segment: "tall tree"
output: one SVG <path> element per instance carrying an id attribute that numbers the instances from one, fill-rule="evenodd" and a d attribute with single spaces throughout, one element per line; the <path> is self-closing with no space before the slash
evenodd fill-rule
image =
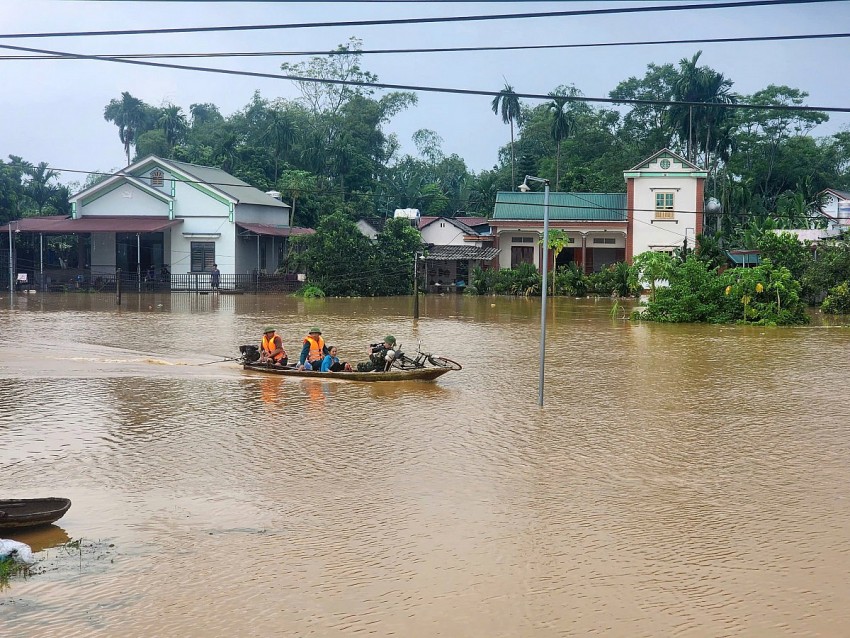
<path id="1" fill-rule="evenodd" d="M 514 129 L 514 123 L 519 121 L 521 111 L 520 102 L 513 88 L 506 82 L 504 88 L 493 99 L 491 103 L 491 107 L 494 114 L 500 115 L 503 123 L 510 125 L 511 137 L 511 166 L 512 190 L 516 189 L 516 171 Z"/>
<path id="2" fill-rule="evenodd" d="M 171 148 L 183 139 L 189 127 L 186 116 L 183 112 L 181 107 L 172 104 L 168 104 L 161 109 L 160 116 L 157 123 L 164 133 L 166 141 Z"/>
<path id="3" fill-rule="evenodd" d="M 144 125 L 147 116 L 145 103 L 140 99 L 134 97 L 127 91 L 121 93 L 121 98 L 111 100 L 104 110 L 104 119 L 115 124 L 119 130 L 119 137 L 124 146 L 124 150 L 127 158 L 127 164 L 130 165 L 130 148 L 135 145 L 136 137 Z"/>
<path id="4" fill-rule="evenodd" d="M 551 134 L 553 140 L 556 144 L 557 149 L 556 154 L 556 168 L 555 191 L 559 190 L 560 178 L 561 143 L 569 136 L 574 125 L 574 119 L 571 113 L 565 109 L 568 103 L 568 99 L 565 95 L 554 92 L 549 95 L 554 99 L 547 105 L 552 115 Z"/>
<path id="5" fill-rule="evenodd" d="M 59 173 L 53 169 L 50 168 L 46 162 L 41 162 L 36 166 L 30 166 L 25 171 L 28 177 L 25 186 L 25 193 L 36 205 L 38 215 L 41 215 L 45 206 L 50 200 L 54 198 L 57 192 L 57 186 L 50 183 L 54 178 L 58 177 Z"/>

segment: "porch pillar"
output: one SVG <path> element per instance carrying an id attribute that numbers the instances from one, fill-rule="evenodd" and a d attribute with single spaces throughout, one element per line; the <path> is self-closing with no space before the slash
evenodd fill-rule
<path id="1" fill-rule="evenodd" d="M 587 275 L 587 270 L 586 263 L 587 265 L 586 253 L 587 247 L 586 245 L 587 233 L 582 231 L 581 235 L 582 243 L 581 247 L 582 265 L 582 272 Z"/>
<path id="2" fill-rule="evenodd" d="M 39 233 L 40 241 L 40 260 L 39 283 L 40 291 L 44 292 L 44 277 L 43 268 L 44 264 L 43 255 L 43 233 Z"/>

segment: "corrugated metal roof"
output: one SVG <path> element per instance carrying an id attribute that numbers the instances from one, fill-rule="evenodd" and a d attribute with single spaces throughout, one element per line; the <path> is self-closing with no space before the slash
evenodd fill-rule
<path id="1" fill-rule="evenodd" d="M 208 184 L 234 198 L 240 203 L 290 208 L 290 206 L 268 195 L 262 191 L 218 168 L 191 164 L 172 160 L 160 160 L 165 166 L 169 164 L 195 177 L 201 182 Z"/>
<path id="2" fill-rule="evenodd" d="M 101 232 L 132 232 L 145 233 L 160 232 L 173 226 L 183 223 L 182 219 L 171 220 L 162 216 L 116 216 L 86 216 L 76 219 L 57 217 L 26 218 L 12 223 L 13 229 L 25 232 L 52 234 L 67 234 Z M 3 227 L 8 233 L 8 225 Z"/>
<path id="3" fill-rule="evenodd" d="M 309 228 L 280 226 L 252 223 L 237 222 L 236 225 L 244 229 L 260 235 L 284 237 L 315 234 L 315 230 Z"/>
<path id="4" fill-rule="evenodd" d="M 576 193 L 550 192 L 549 201 L 549 219 L 561 221 L 611 221 L 626 222 L 626 193 Z M 544 200 L 544 192 L 503 192 L 497 194 L 492 220 L 542 220 L 544 216 L 543 206 Z"/>
<path id="5" fill-rule="evenodd" d="M 500 253 L 500 249 L 492 247 L 488 248 L 472 246 L 454 245 L 437 245 L 428 251 L 426 256 L 427 260 L 438 261 L 467 260 L 490 260 L 496 257 Z"/>

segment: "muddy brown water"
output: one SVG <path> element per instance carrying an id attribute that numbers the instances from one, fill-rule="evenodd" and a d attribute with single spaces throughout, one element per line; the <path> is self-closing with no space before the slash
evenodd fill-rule
<path id="1" fill-rule="evenodd" d="M 848 503 L 850 428 L 850 327 L 820 320 L 802 328 L 634 324 L 610 315 L 610 300 L 550 300 L 544 409 L 537 408 L 539 300 L 432 295 L 422 301 L 422 319 L 411 321 L 411 298 L 300 301 L 289 297 L 125 296 L 121 308 L 107 295 L 26 295 L 0 299 L 0 497 L 65 496 L 74 504 L 52 529 L 4 535 L 33 544 L 40 562 L 35 573 L 0 590 L 0 636 L 585 636 L 841 636 L 850 622 L 850 509 Z M 420 338 L 425 348 L 460 361 L 466 367 L 433 383 L 360 384 L 257 376 L 227 362 L 198 365 L 235 355 L 238 344 L 255 342 L 266 323 L 278 326 L 291 353 L 314 323 L 350 362 L 364 359 L 366 344 L 393 333 L 409 352 Z"/>

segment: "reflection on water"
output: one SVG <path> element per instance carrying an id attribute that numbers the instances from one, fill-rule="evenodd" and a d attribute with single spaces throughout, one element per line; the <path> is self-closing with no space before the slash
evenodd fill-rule
<path id="1" fill-rule="evenodd" d="M 32 528 L 3 530 L 0 534 L 4 537 L 29 545 L 33 552 L 39 552 L 62 545 L 71 540 L 65 529 L 55 524 L 45 525 Z"/>
<path id="2" fill-rule="evenodd" d="M 31 636 L 248 635 L 334 635 L 365 632 L 383 636 L 730 635 L 842 635 L 849 619 L 850 513 L 846 505 L 849 408 L 840 391 L 850 374 L 850 330 L 838 321 L 794 329 L 634 324 L 608 316 L 609 300 L 551 300 L 547 347 L 545 408 L 537 409 L 539 300 L 427 296 L 420 321 L 411 321 L 411 299 L 298 300 L 287 297 L 163 295 L 127 296 L 123 305 L 97 295 L 27 296 L 0 313 L 0 496 L 67 496 L 74 504 L 59 525 L 14 536 L 50 558 L 48 569 L 0 593 L 0 634 Z M 198 365 L 236 355 L 239 344 L 256 342 L 268 322 L 277 326 L 291 352 L 313 323 L 354 362 L 366 359 L 367 345 L 392 332 L 410 352 L 418 342 L 465 365 L 434 383 L 351 383 L 334 379 L 292 379 L 246 372 L 231 362 Z M 73 555 L 51 550 L 72 537 L 110 550 Z"/>

